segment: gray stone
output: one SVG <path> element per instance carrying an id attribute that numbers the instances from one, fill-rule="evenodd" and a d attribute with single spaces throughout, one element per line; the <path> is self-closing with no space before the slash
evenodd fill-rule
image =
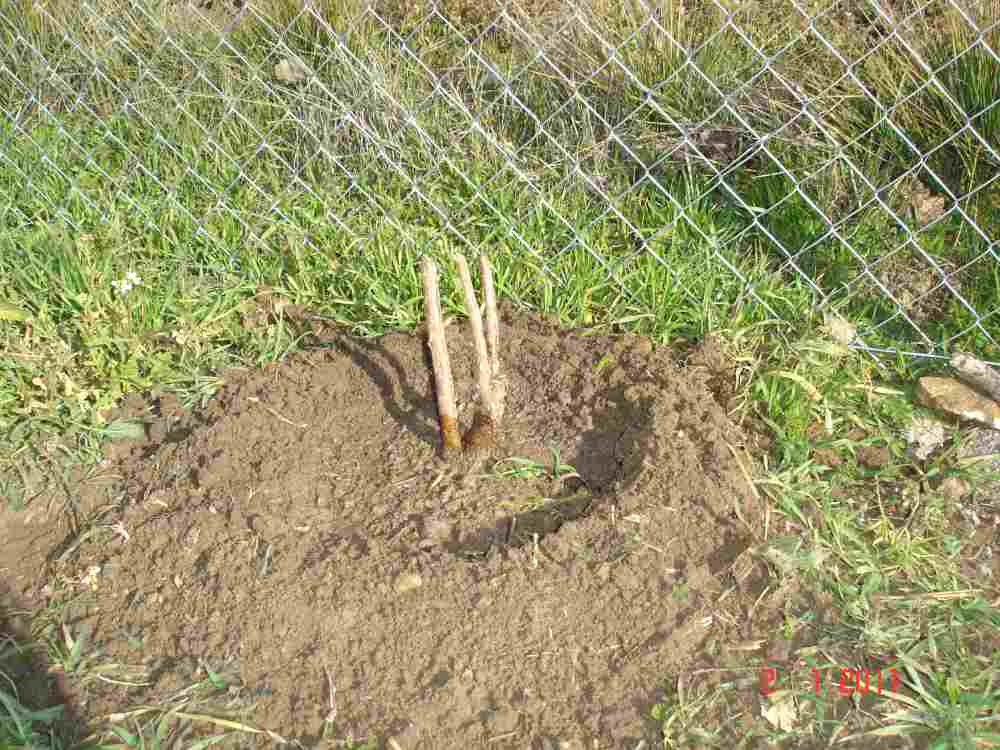
<path id="1" fill-rule="evenodd" d="M 996 429 L 1000 429 L 1000 405 L 954 378 L 924 377 L 918 381 L 917 398 L 925 406 L 952 414 L 966 420 L 974 421 Z"/>

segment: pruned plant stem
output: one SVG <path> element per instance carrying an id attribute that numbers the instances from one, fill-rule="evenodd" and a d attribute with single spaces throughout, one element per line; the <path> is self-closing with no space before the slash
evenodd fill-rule
<path id="1" fill-rule="evenodd" d="M 951 359 L 951 364 L 960 379 L 997 401 L 1000 401 L 1000 374 L 990 366 L 966 353 L 955 353 Z"/>
<path id="2" fill-rule="evenodd" d="M 459 278 L 464 294 L 464 302 L 470 323 L 474 346 L 478 384 L 481 398 L 486 409 L 486 414 L 495 422 L 497 413 L 493 394 L 491 365 L 484 334 L 482 317 L 480 312 L 467 261 L 463 255 L 456 253 L 455 260 L 459 274 Z"/>
<path id="3" fill-rule="evenodd" d="M 486 332 L 489 349 L 492 380 L 492 417 L 498 427 L 505 413 L 507 388 L 507 378 L 501 371 L 501 362 L 499 346 L 499 325 L 496 295 L 491 264 L 485 255 L 480 255 L 480 267 L 486 310 Z"/>
<path id="4" fill-rule="evenodd" d="M 461 437 L 459 431 L 454 386 L 441 311 L 437 267 L 432 258 L 425 256 L 422 262 L 422 272 L 424 292 L 425 315 L 435 383 L 443 448 L 446 453 L 461 450 Z"/>
<path id="5" fill-rule="evenodd" d="M 496 297 L 491 265 L 485 255 L 480 255 L 480 270 L 483 288 L 486 311 L 486 335 L 489 348 L 491 374 L 494 378 L 500 374 L 499 339 L 499 327 Z"/>

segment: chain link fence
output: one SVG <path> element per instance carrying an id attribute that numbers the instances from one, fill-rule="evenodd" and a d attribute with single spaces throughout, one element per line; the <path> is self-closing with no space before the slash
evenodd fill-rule
<path id="1" fill-rule="evenodd" d="M 125 221 L 139 234 L 225 248 L 233 270 L 289 241 L 349 271 L 330 246 L 362 251 L 369 243 L 391 241 L 412 258 L 442 243 L 472 252 L 500 252 L 548 280 L 550 291 L 583 284 L 597 317 L 656 318 L 682 308 L 725 316 L 741 305 L 792 323 L 820 310 L 851 323 L 856 347 L 935 357 L 959 347 L 1000 360 L 998 233 L 1000 197 L 1000 5 L 987 0 L 569 0 L 496 0 L 272 1 L 8 0 L 0 22 L 0 172 L 9 188 L 0 205 L 5 229 L 53 223 L 81 233 L 98 222 Z"/>

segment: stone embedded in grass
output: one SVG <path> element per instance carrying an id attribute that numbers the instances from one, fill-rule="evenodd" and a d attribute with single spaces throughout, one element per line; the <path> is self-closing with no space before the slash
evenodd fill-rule
<path id="1" fill-rule="evenodd" d="M 274 65 L 273 72 L 275 77 L 280 81 L 290 84 L 300 83 L 308 77 L 309 73 L 308 67 L 299 58 L 285 58 Z"/>
<path id="2" fill-rule="evenodd" d="M 783 693 L 775 700 L 771 700 L 761 708 L 761 715 L 766 721 L 776 728 L 783 731 L 791 731 L 795 727 L 798 716 L 794 701 L 790 696 Z"/>
<path id="3" fill-rule="evenodd" d="M 1000 405 L 957 380 L 952 378 L 932 377 L 924 377 L 919 380 L 917 390 L 917 398 L 924 406 L 949 413 L 964 419 L 984 424 L 994 429 L 1000 429 Z"/>
<path id="4" fill-rule="evenodd" d="M 913 418 L 905 436 L 909 446 L 907 451 L 919 460 L 924 460 L 945 443 L 945 431 L 943 422 L 933 418 L 917 416 Z"/>
<path id="5" fill-rule="evenodd" d="M 919 225 L 924 226 L 934 221 L 944 215 L 946 211 L 946 203 L 945 196 L 940 194 L 932 194 L 924 185 L 920 184 L 914 190 L 911 197 L 913 211 Z"/>
<path id="6" fill-rule="evenodd" d="M 829 336 L 838 343 L 844 346 L 848 346 L 855 340 L 857 333 L 855 326 L 839 316 L 833 314 L 825 316 L 824 327 Z"/>

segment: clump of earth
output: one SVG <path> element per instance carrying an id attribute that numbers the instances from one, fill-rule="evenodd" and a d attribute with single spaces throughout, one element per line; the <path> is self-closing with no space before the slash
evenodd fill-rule
<path id="1" fill-rule="evenodd" d="M 435 397 L 426 342 L 409 332 L 362 340 L 334 329 L 314 339 L 310 348 L 260 370 L 223 372 L 225 384 L 204 407 L 186 410 L 169 394 L 132 397 L 119 413 L 145 421 L 145 439 L 110 445 L 105 466 L 77 488 L 81 507 L 103 508 L 99 533 L 54 554 L 38 534 L 23 533 L 12 580 L 18 595 L 30 600 L 55 573 L 88 588 L 93 602 L 81 615 L 112 659 L 148 666 L 151 685 L 94 697 L 90 711 L 111 711 L 182 688 L 206 667 L 226 676 L 253 702 L 252 723 L 308 746 L 325 737 L 376 737 L 401 750 L 452 747 L 619 747 L 658 742 L 660 727 L 649 716 L 665 685 L 701 666 L 717 666 L 717 645 L 750 637 L 762 583 L 741 566 L 754 535 L 743 519 L 762 518 L 740 461 L 742 437 L 712 393 L 724 363 L 706 348 L 681 356 L 637 336 L 584 335 L 507 308 L 501 319 L 503 370 L 509 379 L 506 412 L 494 449 L 447 462 L 440 457 Z M 446 329 L 464 427 L 476 411 L 474 360 L 464 322 Z"/>

